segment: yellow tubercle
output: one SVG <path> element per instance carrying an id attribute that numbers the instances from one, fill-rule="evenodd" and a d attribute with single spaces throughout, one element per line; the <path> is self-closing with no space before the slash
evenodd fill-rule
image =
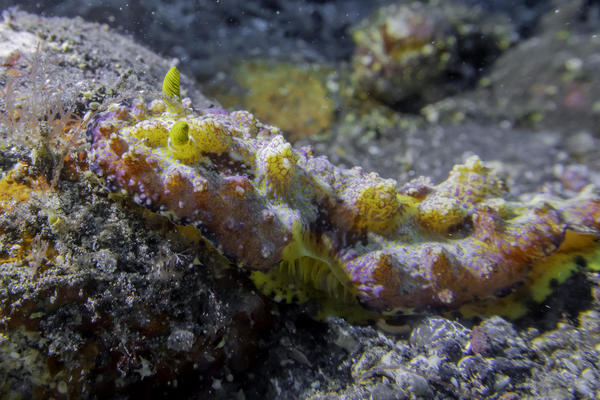
<path id="1" fill-rule="evenodd" d="M 208 153 L 220 154 L 228 150 L 230 146 L 230 134 L 220 125 L 210 118 L 195 118 L 190 121 L 190 134 L 193 138 L 200 151 Z"/>
<path id="2" fill-rule="evenodd" d="M 149 112 L 155 115 L 159 115 L 164 113 L 166 109 L 166 105 L 164 101 L 159 99 L 155 99 L 149 104 L 148 109 Z"/>
<path id="3" fill-rule="evenodd" d="M 268 145 L 258 151 L 257 156 L 259 164 L 259 168 L 263 169 L 260 174 L 264 176 L 267 188 L 272 192 L 281 194 L 290 183 L 294 177 L 298 161 L 298 157 L 294 152 L 290 143 L 286 142 L 281 135 L 276 135 Z"/>
<path id="4" fill-rule="evenodd" d="M 169 136 L 169 131 L 159 120 L 145 120 L 132 127 L 130 134 L 135 137 L 144 141 L 145 144 L 151 147 L 163 147 L 167 145 L 167 139 Z"/>
<path id="5" fill-rule="evenodd" d="M 478 156 L 472 156 L 465 160 L 464 164 L 458 164 L 453 167 L 451 172 L 459 172 L 464 173 L 469 172 L 486 175 L 489 170 L 488 168 L 484 166 L 483 162 L 481 160 Z"/>
<path id="6" fill-rule="evenodd" d="M 477 204 L 486 199 L 499 196 L 506 192 L 503 181 L 494 174 L 493 170 L 485 166 L 478 156 L 472 156 L 467 159 L 464 164 L 454 166 L 447 180 L 441 183 L 438 187 L 436 191 L 439 195 L 458 200 L 467 210 L 472 210 Z"/>
<path id="7" fill-rule="evenodd" d="M 437 196 L 432 196 L 419 204 L 419 224 L 424 228 L 433 232 L 442 233 L 446 233 L 456 226 L 463 224 L 468 214 L 456 199 Z"/>
<path id="8" fill-rule="evenodd" d="M 236 127 L 240 130 L 238 131 L 233 130 L 231 134 L 235 134 L 244 130 L 245 126 L 249 135 L 254 136 L 258 133 L 259 129 L 259 122 L 253 114 L 248 111 L 244 110 L 236 110 L 231 113 L 232 117 L 242 122 Z M 272 127 L 272 129 L 277 129 L 279 128 Z"/>
<path id="9" fill-rule="evenodd" d="M 377 233 L 388 233 L 397 227 L 399 214 L 401 205 L 396 188 L 396 183 L 392 180 L 387 180 L 375 184 L 364 187 L 359 194 L 355 204 L 358 211 L 357 215 L 356 226 L 359 229 L 365 229 Z"/>

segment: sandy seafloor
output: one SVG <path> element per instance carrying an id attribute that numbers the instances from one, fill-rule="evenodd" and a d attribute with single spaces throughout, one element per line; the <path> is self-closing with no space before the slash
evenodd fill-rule
<path id="1" fill-rule="evenodd" d="M 319 129 L 300 130 L 296 145 L 308 144 L 340 166 L 359 165 L 402 183 L 423 174 L 439 183 L 453 166 L 475 153 L 500 172 L 516 199 L 544 189 L 569 196 L 588 183 L 600 186 L 600 7 L 592 5 L 586 19 L 579 14 L 584 2 L 564 1 L 503 9 L 502 2 L 490 2 L 490 11 L 504 11 L 516 33 L 513 43 L 480 72 L 482 81 L 407 112 L 400 106 L 372 105 L 366 112 L 335 85 L 344 87 L 353 45 L 348 29 L 371 10 L 357 2 L 348 2 L 351 13 L 340 13 L 340 2 L 253 2 L 235 13 L 236 2 L 223 2 L 228 9 L 200 3 L 194 11 L 158 1 L 155 31 L 151 35 L 131 23 L 138 12 L 142 24 L 154 27 L 150 7 L 128 2 L 129 19 L 120 19 L 118 2 L 96 7 L 89 1 L 75 9 L 68 0 L 45 12 L 75 14 L 113 24 L 85 22 L 82 18 L 49 17 L 6 10 L 0 23 L 2 107 L 0 167 L 3 177 L 25 159 L 33 172 L 54 179 L 56 171 L 65 168 L 51 186 L 23 196 L 17 193 L 0 193 L 3 206 L 0 227 L 0 398 L 73 398 L 362 399 L 518 399 L 522 398 L 583 399 L 600 397 L 600 275 L 583 268 L 541 304 L 533 305 L 526 316 L 515 321 L 488 315 L 472 319 L 433 311 L 359 327 L 334 316 L 321 323 L 310 318 L 311 305 L 281 305 L 257 293 L 245 273 L 232 266 L 212 248 L 183 236 L 169 222 L 105 190 L 101 180 L 81 170 L 88 144 L 84 134 L 66 139 L 40 128 L 38 123 L 54 106 L 65 107 L 80 116 L 113 100 L 158 93 L 164 73 L 176 58 L 183 73 L 182 86 L 196 107 L 243 104 L 267 115 L 285 104 L 244 103 L 244 79 L 236 81 L 234 65 L 250 59 L 262 71 L 294 64 L 304 71 L 316 71 L 336 109 Z M 206 13 L 205 45 L 193 47 L 189 44 L 200 11 Z M 24 104 L 20 121 L 5 115 L 10 88 Z M 268 21 L 275 9 L 290 20 L 302 4 L 297 24 Z M 60 156 L 69 153 L 82 160 L 60 165 Z M 43 11 L 26 2 L 22 5 L 37 13 Z M 6 85 L 16 75 L 18 86 Z"/>

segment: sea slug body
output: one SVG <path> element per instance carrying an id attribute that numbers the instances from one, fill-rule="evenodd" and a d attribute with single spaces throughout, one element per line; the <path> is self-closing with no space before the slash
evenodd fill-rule
<path id="1" fill-rule="evenodd" d="M 282 300 L 332 299 L 386 314 L 432 307 L 456 308 L 524 285 L 558 254 L 596 249 L 600 232 L 600 195 L 591 185 L 569 200 L 541 194 L 528 203 L 504 200 L 507 191 L 502 181 L 475 156 L 454 167 L 445 181 L 435 186 L 422 177 L 399 187 L 397 182 L 357 168 L 345 169 L 334 166 L 324 157 L 314 156 L 309 148 L 294 149 L 276 128 L 260 122 L 246 111 L 197 112 L 178 99 L 178 82 L 172 69 L 165 79 L 163 99 L 138 107 L 117 104 L 97 116 L 86 128 L 91 141 L 91 169 L 106 180 L 110 189 L 125 192 L 141 205 L 169 216 L 178 224 L 193 225 L 229 259 L 248 270 L 258 287 Z"/>

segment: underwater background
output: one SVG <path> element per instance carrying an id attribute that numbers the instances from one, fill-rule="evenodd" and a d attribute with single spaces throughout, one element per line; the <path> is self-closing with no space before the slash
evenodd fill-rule
<path id="1" fill-rule="evenodd" d="M 372 0 L 17 1 L 0 2 L 0 398 L 45 398 L 388 399 L 519 399 L 523 398 L 590 399 L 600 397 L 600 4 L 595 0 L 423 1 Z"/>

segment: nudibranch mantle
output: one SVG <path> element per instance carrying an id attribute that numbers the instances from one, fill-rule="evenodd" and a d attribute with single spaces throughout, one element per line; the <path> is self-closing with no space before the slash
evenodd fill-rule
<path id="1" fill-rule="evenodd" d="M 252 271 L 252 278 L 260 289 L 286 301 L 303 301 L 313 297 L 332 298 L 380 312 L 388 313 L 438 306 L 453 308 L 505 292 L 528 281 L 536 265 L 542 265 L 558 254 L 569 232 L 569 251 L 578 251 L 596 243 L 600 234 L 600 195 L 591 185 L 570 200 L 541 195 L 528 203 L 507 201 L 504 183 L 475 156 L 452 169 L 447 180 L 437 185 L 422 177 L 403 185 L 358 168 L 344 169 L 333 165 L 324 156 L 314 156 L 308 147 L 294 149 L 275 127 L 262 123 L 247 111 L 228 112 L 220 109 L 193 110 L 188 101 L 178 99 L 178 75 L 164 84 L 168 89 L 163 98 L 147 104 L 141 100 L 128 104 L 114 104 L 94 119 L 87 128 L 91 143 L 90 157 L 92 170 L 105 179 L 111 190 L 125 193 L 144 206 L 169 216 L 178 224 L 193 225 L 232 261 Z"/>

